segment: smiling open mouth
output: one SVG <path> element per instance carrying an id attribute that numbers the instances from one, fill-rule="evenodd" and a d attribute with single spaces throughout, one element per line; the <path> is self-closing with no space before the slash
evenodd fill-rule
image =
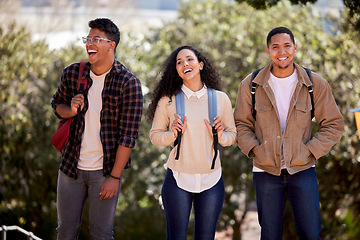
<path id="1" fill-rule="evenodd" d="M 88 50 L 88 54 L 89 56 L 93 56 L 98 52 L 95 50 Z"/>

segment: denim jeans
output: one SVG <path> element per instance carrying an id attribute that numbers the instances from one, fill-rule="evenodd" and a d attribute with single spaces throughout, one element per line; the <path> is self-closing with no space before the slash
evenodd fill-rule
<path id="1" fill-rule="evenodd" d="M 194 236 L 195 240 L 214 240 L 216 228 L 218 218 L 223 204 L 225 193 L 223 179 L 222 176 L 216 185 L 209 189 L 199 193 L 192 193 L 184 190 L 178 187 L 173 176 L 173 172 L 168 168 L 162 189 L 162 199 L 165 211 L 167 230 L 167 240 L 186 240 L 190 213 L 192 208 L 192 204 L 194 205 L 195 225 L 195 231 Z"/>
<path id="2" fill-rule="evenodd" d="M 265 172 L 254 172 L 253 175 L 258 212 L 258 218 L 261 229 L 261 240 L 281 240 L 283 234 L 284 214 L 284 210 L 286 199 L 288 200 L 291 207 L 297 233 L 300 240 L 316 240 L 321 239 L 319 236 L 321 229 L 321 221 L 319 200 L 318 187 L 315 166 L 290 176 L 286 170 L 282 170 L 281 175 L 277 176 L 272 175 Z"/>
<path id="3" fill-rule="evenodd" d="M 89 199 L 89 228 L 91 239 L 96 240 L 113 239 L 113 227 L 116 208 L 121 185 L 121 179 L 119 182 L 119 188 L 116 196 L 110 199 L 101 200 L 99 195 L 102 185 L 106 179 L 103 175 L 103 170 L 89 171 L 78 170 L 77 180 L 69 177 L 59 170 L 58 175 L 57 198 L 58 228 L 57 226 L 57 240 L 73 240 L 77 239 L 78 232 L 81 225 L 83 211 L 86 200 Z"/>

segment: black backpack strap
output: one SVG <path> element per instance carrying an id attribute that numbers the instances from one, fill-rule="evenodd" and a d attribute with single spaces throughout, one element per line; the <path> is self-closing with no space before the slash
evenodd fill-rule
<path id="1" fill-rule="evenodd" d="M 310 95 L 312 107 L 311 114 L 311 120 L 314 116 L 314 112 L 315 108 L 314 103 L 313 86 L 314 85 L 311 85 L 307 87 L 308 89 L 308 91 Z M 310 69 L 303 67 L 307 73 L 308 76 L 312 84 L 313 84 L 313 81 L 311 71 Z"/>
<path id="2" fill-rule="evenodd" d="M 215 152 L 212 162 L 211 169 L 214 169 L 216 160 L 218 153 L 218 146 L 219 144 L 218 139 L 218 135 L 217 131 L 213 125 L 212 129 L 213 137 L 214 152 Z"/>
<path id="3" fill-rule="evenodd" d="M 257 85 L 257 84 L 253 82 L 253 81 L 258 74 L 263 68 L 259 69 L 256 69 L 252 74 L 251 78 L 250 89 L 252 97 L 252 114 L 254 119 L 256 119 L 256 115 L 255 102 L 255 93 Z"/>
<path id="4" fill-rule="evenodd" d="M 263 68 L 259 69 L 256 69 L 252 74 L 251 82 L 250 87 L 251 92 L 252 96 L 252 114 L 254 118 L 255 119 L 256 119 L 255 100 L 255 92 L 257 85 L 257 84 L 253 82 L 254 79 L 257 75 Z M 314 116 L 314 112 L 315 108 L 314 101 L 313 89 L 313 85 L 311 85 L 307 87 L 310 95 L 312 107 L 311 114 L 311 120 Z M 313 83 L 313 79 L 312 77 L 311 70 L 307 68 L 303 67 L 305 70 L 311 82 L 312 83 Z"/>

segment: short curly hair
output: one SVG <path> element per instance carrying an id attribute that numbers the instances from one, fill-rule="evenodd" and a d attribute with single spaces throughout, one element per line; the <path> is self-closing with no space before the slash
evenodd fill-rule
<path id="1" fill-rule="evenodd" d="M 117 47 L 120 40 L 120 32 L 116 24 L 109 19 L 107 18 L 96 18 L 96 19 L 89 21 L 88 26 L 93 29 L 94 28 L 98 29 L 104 32 L 109 40 L 114 41 L 116 45 L 115 48 Z"/>
<path id="2" fill-rule="evenodd" d="M 277 27 L 273 29 L 268 33 L 267 40 L 267 46 L 268 48 L 271 41 L 272 36 L 275 36 L 273 35 L 284 33 L 289 35 L 294 45 L 295 43 L 295 39 L 293 34 L 291 30 L 285 27 Z"/>
<path id="3" fill-rule="evenodd" d="M 160 73 L 160 79 L 155 88 L 152 95 L 151 102 L 148 109 L 147 114 L 148 119 L 152 121 L 154 117 L 157 105 L 160 99 L 165 96 L 169 97 L 169 101 L 171 101 L 171 97 L 181 90 L 181 86 L 183 85 L 183 80 L 178 74 L 176 67 L 176 58 L 179 52 L 184 49 L 188 49 L 192 51 L 197 57 L 199 62 L 203 62 L 204 64 L 203 68 L 200 72 L 201 80 L 208 88 L 212 88 L 217 90 L 221 90 L 221 79 L 215 68 L 207 58 L 199 51 L 195 48 L 186 44 L 185 46 L 178 47 L 175 51 L 174 50 L 163 64 Z"/>

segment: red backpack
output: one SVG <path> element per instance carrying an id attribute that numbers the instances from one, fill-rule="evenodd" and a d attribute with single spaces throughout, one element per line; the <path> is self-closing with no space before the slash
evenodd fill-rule
<path id="1" fill-rule="evenodd" d="M 68 141 L 71 123 L 72 122 L 72 118 L 68 118 L 66 119 L 62 118 L 59 123 L 58 127 L 56 131 L 53 135 L 51 139 L 51 142 L 53 146 L 61 152 L 67 143 Z M 87 86 L 87 78 L 83 79 L 82 76 L 85 64 L 89 61 L 81 61 L 80 66 L 78 80 L 78 88 L 80 93 L 83 93 Z M 78 109 L 78 116 L 80 116 L 80 106 Z"/>

